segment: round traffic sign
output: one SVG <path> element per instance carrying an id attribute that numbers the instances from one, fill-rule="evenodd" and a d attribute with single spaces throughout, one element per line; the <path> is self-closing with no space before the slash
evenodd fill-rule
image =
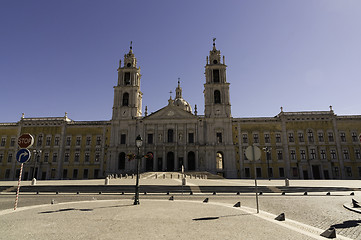
<path id="1" fill-rule="evenodd" d="M 360 144 L 361 142 L 361 134 L 360 132 L 359 136 Z"/>
<path id="2" fill-rule="evenodd" d="M 32 135 L 28 133 L 24 133 L 26 134 L 22 134 L 18 139 L 18 144 L 20 148 L 27 148 L 32 146 L 34 142 L 34 139 Z"/>
<path id="3" fill-rule="evenodd" d="M 30 158 L 31 157 L 31 153 L 28 149 L 24 148 L 23 148 L 19 150 L 16 155 L 16 159 L 19 163 L 23 163 L 27 162 Z"/>
<path id="4" fill-rule="evenodd" d="M 261 151 L 259 147 L 255 146 L 251 146 L 247 147 L 245 154 L 246 154 L 247 159 L 249 159 L 251 161 L 259 160 L 261 156 Z"/>

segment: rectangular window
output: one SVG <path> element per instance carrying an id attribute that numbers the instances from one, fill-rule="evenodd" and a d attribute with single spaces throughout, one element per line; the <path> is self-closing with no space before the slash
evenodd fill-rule
<path id="1" fill-rule="evenodd" d="M 1 147 L 5 146 L 6 142 L 6 138 L 3 137 L 1 140 L 1 142 L 0 146 L 3 146 Z"/>
<path id="2" fill-rule="evenodd" d="M 101 137 L 99 136 L 97 136 L 96 140 L 96 144 L 97 146 L 101 145 Z"/>
<path id="3" fill-rule="evenodd" d="M 341 142 L 346 142 L 346 137 L 345 133 L 341 132 L 343 133 L 340 133 Z"/>
<path id="4" fill-rule="evenodd" d="M 349 158 L 349 154 L 348 150 L 344 149 L 346 150 L 343 150 L 344 159 L 348 159 L 347 160 L 351 158 Z"/>
<path id="5" fill-rule="evenodd" d="M 243 135 L 243 143 L 248 143 L 248 138 L 247 134 L 243 134 L 242 137 Z"/>
<path id="6" fill-rule="evenodd" d="M 213 72 L 213 82 L 216 83 L 220 82 L 219 73 L 219 69 L 214 69 Z"/>
<path id="7" fill-rule="evenodd" d="M 74 162 L 79 162 L 80 154 L 79 153 L 75 153 Z"/>
<path id="8" fill-rule="evenodd" d="M 73 179 L 77 179 L 78 177 L 78 169 L 74 169 L 73 172 Z"/>
<path id="9" fill-rule="evenodd" d="M 352 177 L 352 168 L 350 167 L 346 167 L 346 173 L 347 177 Z"/>
<path id="10" fill-rule="evenodd" d="M 99 178 L 99 174 L 100 170 L 99 169 L 95 169 L 94 172 L 94 177 L 95 179 Z"/>
<path id="11" fill-rule="evenodd" d="M 46 138 L 46 146 L 50 146 L 51 144 L 51 137 L 49 136 L 47 137 Z"/>
<path id="12" fill-rule="evenodd" d="M 358 140 L 357 133 L 353 132 L 352 133 L 352 140 L 353 142 L 357 142 Z"/>
<path id="13" fill-rule="evenodd" d="M 336 150 L 332 149 L 330 152 L 331 158 L 332 159 L 336 159 Z"/>
<path id="14" fill-rule="evenodd" d="M 305 150 L 300 150 L 301 159 L 304 160 L 306 159 L 306 154 Z"/>
<path id="15" fill-rule="evenodd" d="M 83 174 L 83 178 L 86 179 L 88 178 L 88 169 L 84 169 Z"/>
<path id="16" fill-rule="evenodd" d="M 261 168 L 257 167 L 256 170 L 257 178 L 261 178 L 262 177 L 262 173 Z"/>
<path id="17" fill-rule="evenodd" d="M 59 146 L 60 137 L 55 137 L 54 144 L 55 146 Z"/>
<path id="18" fill-rule="evenodd" d="M 64 160 L 64 162 L 68 162 L 69 160 L 69 153 L 65 153 Z"/>
<path id="19" fill-rule="evenodd" d="M 283 166 L 282 168 L 281 166 L 279 169 L 279 177 L 281 178 L 285 177 L 284 170 Z"/>
<path id="20" fill-rule="evenodd" d="M 0 153 L 0 163 L 3 161 L 4 155 L 3 153 Z"/>
<path id="21" fill-rule="evenodd" d="M 188 135 L 188 139 L 189 143 L 194 143 L 194 133 L 189 133 Z"/>
<path id="22" fill-rule="evenodd" d="M 254 143 L 259 143 L 259 138 L 258 134 L 253 134 Z"/>
<path id="23" fill-rule="evenodd" d="M 90 158 L 90 154 L 88 153 L 89 152 L 85 153 L 85 162 L 89 162 Z"/>
<path id="24" fill-rule="evenodd" d="M 310 159 L 316 159 L 316 150 L 314 149 L 310 149 Z"/>
<path id="25" fill-rule="evenodd" d="M 43 136 L 41 135 L 38 136 L 37 146 L 42 146 Z"/>
<path id="26" fill-rule="evenodd" d="M 293 133 L 289 133 L 289 142 L 294 142 L 294 137 Z"/>
<path id="27" fill-rule="evenodd" d="M 71 145 L 71 137 L 67 137 L 66 140 L 66 145 L 69 146 Z"/>
<path id="28" fill-rule="evenodd" d="M 89 136 L 87 136 L 86 140 L 86 144 L 88 147 L 91 143 L 91 137 Z"/>
<path id="29" fill-rule="evenodd" d="M 172 143 L 173 141 L 173 129 L 168 129 L 168 143 Z"/>
<path id="30" fill-rule="evenodd" d="M 15 138 L 11 138 L 10 146 L 13 146 L 11 147 L 15 146 Z"/>
<path id="31" fill-rule="evenodd" d="M 57 158 L 58 154 L 57 153 L 53 153 L 53 162 L 57 162 Z"/>
<path id="32" fill-rule="evenodd" d="M 295 150 L 291 150 L 291 160 L 296 160 L 296 151 Z"/>
<path id="33" fill-rule="evenodd" d="M 44 154 L 44 162 L 48 162 L 49 158 L 49 153 L 47 152 L 45 153 Z"/>
<path id="34" fill-rule="evenodd" d="M 97 152 L 95 154 L 95 162 L 99 162 L 100 160 L 100 154 L 101 153 Z"/>
<path id="35" fill-rule="evenodd" d="M 67 169 L 63 169 L 63 179 L 66 179 L 67 178 L 68 170 Z"/>
<path id="36" fill-rule="evenodd" d="M 328 136 L 329 142 L 334 142 L 334 137 L 332 132 L 328 132 Z"/>
<path id="37" fill-rule="evenodd" d="M 270 143 L 270 138 L 269 134 L 266 134 L 264 135 L 265 139 L 265 143 Z"/>
<path id="38" fill-rule="evenodd" d="M 319 132 L 318 134 L 318 138 L 319 142 L 324 142 L 324 137 L 322 132 Z"/>
<path id="39" fill-rule="evenodd" d="M 79 146 L 80 146 L 81 141 L 81 137 L 76 137 L 76 145 Z"/>
<path id="40" fill-rule="evenodd" d="M 321 151 L 320 149 L 320 155 L 322 160 L 326 159 L 326 151 L 322 149 Z"/>
<path id="41" fill-rule="evenodd" d="M 246 178 L 250 178 L 250 168 L 245 168 L 245 176 Z"/>
<path id="42" fill-rule="evenodd" d="M 304 142 L 304 138 L 303 133 L 298 133 L 299 142 Z"/>
<path id="43" fill-rule="evenodd" d="M 121 134 L 121 137 L 120 144 L 126 144 L 126 134 Z"/>
<path id="44" fill-rule="evenodd" d="M 273 177 L 273 168 L 270 167 L 269 169 L 268 167 L 269 175 L 268 177 L 270 178 Z"/>
<path id="45" fill-rule="evenodd" d="M 292 176 L 294 177 L 298 177 L 298 169 L 295 167 L 293 167 L 292 170 Z"/>
<path id="46" fill-rule="evenodd" d="M 13 154 L 12 153 L 8 153 L 8 162 L 12 162 Z"/>
<path id="47" fill-rule="evenodd" d="M 278 160 L 282 160 L 283 159 L 282 150 L 277 150 L 277 158 Z"/>
<path id="48" fill-rule="evenodd" d="M 217 143 L 222 143 L 222 133 L 218 132 L 216 133 Z"/>
<path id="49" fill-rule="evenodd" d="M 281 134 L 280 133 L 276 133 L 276 143 L 281 143 Z"/>
<path id="50" fill-rule="evenodd" d="M 148 134 L 147 136 L 148 140 L 148 144 L 153 144 L 153 134 Z"/>
<path id="51" fill-rule="evenodd" d="M 314 142 L 314 138 L 313 133 L 310 129 L 308 132 L 308 141 L 310 142 Z"/>
<path id="52" fill-rule="evenodd" d="M 361 156 L 360 149 L 356 149 L 355 151 L 355 155 L 356 159 L 361 159 Z"/>

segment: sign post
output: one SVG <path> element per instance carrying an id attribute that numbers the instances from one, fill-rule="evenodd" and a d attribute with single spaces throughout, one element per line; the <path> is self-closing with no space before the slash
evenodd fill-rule
<path id="1" fill-rule="evenodd" d="M 20 192 L 20 186 L 23 168 L 24 163 L 25 163 L 30 160 L 31 154 L 31 153 L 27 148 L 31 147 L 33 145 L 34 141 L 34 139 L 32 135 L 27 133 L 23 134 L 18 138 L 18 144 L 21 149 L 17 152 L 16 157 L 16 159 L 21 165 L 18 183 L 17 190 L 17 192 L 14 206 L 14 210 L 18 209 L 17 208 L 19 192 Z"/>
<path id="2" fill-rule="evenodd" d="M 249 160 L 254 162 L 254 171 L 255 187 L 256 201 L 257 209 L 257 213 L 259 213 L 259 209 L 258 194 L 257 177 L 256 165 L 256 161 L 260 159 L 261 155 L 261 149 L 256 146 L 252 145 L 252 146 L 247 147 L 246 152 L 245 151 L 246 156 Z"/>

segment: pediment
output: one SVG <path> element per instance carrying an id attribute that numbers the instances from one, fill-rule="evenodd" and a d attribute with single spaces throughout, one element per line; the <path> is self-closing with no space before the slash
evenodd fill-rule
<path id="1" fill-rule="evenodd" d="M 146 119 L 189 119 L 193 119 L 197 117 L 191 113 L 184 110 L 176 106 L 169 105 L 147 116 Z"/>

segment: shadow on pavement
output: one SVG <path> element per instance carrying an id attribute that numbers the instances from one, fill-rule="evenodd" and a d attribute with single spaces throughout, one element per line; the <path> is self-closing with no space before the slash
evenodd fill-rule
<path id="1" fill-rule="evenodd" d="M 95 209 L 110 208 L 114 208 L 125 207 L 134 206 L 132 205 L 117 205 L 113 206 L 99 207 L 96 208 L 88 209 L 81 209 L 71 208 L 67 208 L 56 210 L 40 212 L 37 214 L 43 214 L 54 213 L 70 211 L 77 211 L 90 212 L 94 210 Z"/>
<path id="2" fill-rule="evenodd" d="M 248 215 L 252 215 L 253 214 L 245 213 L 244 214 L 228 215 L 216 217 L 209 217 L 195 218 L 191 220 L 196 221 L 211 220 L 215 220 L 220 218 L 233 217 Z"/>
<path id="3" fill-rule="evenodd" d="M 351 220 L 347 221 L 344 221 L 343 223 L 331 225 L 331 227 L 338 228 L 348 228 L 355 227 L 361 225 L 358 223 L 361 223 L 361 220 Z"/>

